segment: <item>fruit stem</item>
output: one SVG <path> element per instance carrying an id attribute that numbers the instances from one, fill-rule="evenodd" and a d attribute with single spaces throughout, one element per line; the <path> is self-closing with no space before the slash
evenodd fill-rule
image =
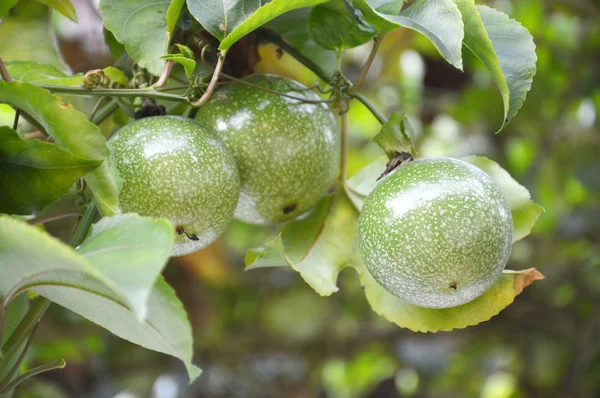
<path id="1" fill-rule="evenodd" d="M 3 80 L 8 83 L 12 82 L 12 78 L 11 78 L 9 73 L 2 59 L 0 57 L 0 78 L 1 76 Z"/>
<path id="2" fill-rule="evenodd" d="M 350 96 L 360 101 L 377 119 L 382 125 L 386 123 L 388 121 L 386 117 L 377 109 L 375 105 L 368 100 L 363 94 L 358 93 L 354 93 Z"/>
<path id="3" fill-rule="evenodd" d="M 118 109 L 118 99 L 113 99 L 95 113 L 96 114 L 91 118 L 91 122 L 97 125 L 101 123 L 112 114 L 112 113 Z"/>
<path id="4" fill-rule="evenodd" d="M 219 54 L 217 62 L 212 77 L 206 90 L 200 99 L 191 103 L 191 107 L 198 108 L 205 104 L 210 98 L 216 87 L 224 64 L 226 54 L 227 50 L 222 50 Z"/>
<path id="5" fill-rule="evenodd" d="M 340 181 L 346 191 L 347 170 L 348 152 L 348 124 L 349 126 L 348 117 L 348 112 L 346 111 L 341 114 L 342 121 L 341 128 L 341 145 L 340 168 Z"/>
<path id="6" fill-rule="evenodd" d="M 170 75 L 173 67 L 174 65 L 174 61 L 168 60 L 167 60 L 160 76 L 158 81 L 153 85 L 154 89 L 158 91 L 162 91 L 162 87 L 166 82 Z"/>
<path id="7" fill-rule="evenodd" d="M 348 96 L 354 94 L 360 87 L 364 81 L 373 62 L 377 53 L 381 43 L 385 35 L 382 33 L 377 36 L 375 40 L 371 51 L 368 58 L 363 67 L 355 83 L 348 91 Z"/>

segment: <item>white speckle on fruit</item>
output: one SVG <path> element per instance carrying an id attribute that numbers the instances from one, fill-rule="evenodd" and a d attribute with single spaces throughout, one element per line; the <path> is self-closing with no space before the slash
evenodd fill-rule
<path id="1" fill-rule="evenodd" d="M 508 260 L 512 245 L 513 225 L 509 205 L 489 176 L 476 167 L 460 160 L 445 158 L 430 158 L 413 161 L 399 168 L 380 182 L 366 199 L 359 220 L 359 244 L 362 256 L 369 271 L 378 282 L 390 292 L 415 305 L 434 308 L 445 308 L 460 305 L 477 298 L 498 278 Z"/>
<path id="2" fill-rule="evenodd" d="M 176 256 L 186 254 L 208 246 L 223 232 L 233 215 L 239 194 L 239 175 L 233 157 L 207 127 L 190 119 L 171 116 L 161 116 L 141 119 L 122 128 L 108 142 L 124 183 L 119 197 L 121 209 L 125 212 L 135 212 L 141 215 L 167 218 L 175 228 L 182 227 L 188 235 L 195 235 L 199 240 L 191 240 L 184 234 L 176 234 L 171 255 Z"/>
<path id="3" fill-rule="evenodd" d="M 236 83 L 223 86 L 219 93 L 226 96 L 228 100 L 226 104 L 217 101 L 208 103 L 199 109 L 197 119 L 215 128 L 217 134 L 236 158 L 240 172 L 241 190 L 235 217 L 243 221 L 256 224 L 266 224 L 282 222 L 299 216 L 311 208 L 326 194 L 336 174 L 339 156 L 339 146 L 335 119 L 327 106 L 306 103 L 290 98 L 266 92 Z M 282 81 L 278 76 L 267 80 L 262 76 L 253 76 L 249 81 L 276 91 L 285 92 L 296 97 L 312 100 L 320 98 L 311 91 L 297 91 L 289 89 L 288 84 L 299 89 L 306 88 L 293 80 Z M 288 211 L 289 204 L 294 204 L 293 210 Z"/>

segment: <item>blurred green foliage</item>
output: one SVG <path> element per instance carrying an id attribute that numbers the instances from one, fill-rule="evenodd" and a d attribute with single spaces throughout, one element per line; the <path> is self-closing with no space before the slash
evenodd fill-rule
<path id="1" fill-rule="evenodd" d="M 363 90 L 387 114 L 396 109 L 407 113 L 417 130 L 416 149 L 420 156 L 444 155 L 448 156 L 485 155 L 498 162 L 531 191 L 534 199 L 546 209 L 529 238 L 515 244 L 508 269 L 537 267 L 547 278 L 528 290 L 498 316 L 478 326 L 449 333 L 416 334 L 396 327 L 370 311 L 354 272 L 346 269 L 340 276 L 341 291 L 330 298 L 319 298 L 294 271 L 286 269 L 263 269 L 245 273 L 243 263 L 244 249 L 258 246 L 277 231 L 234 222 L 227 233 L 209 249 L 172 262 L 165 274 L 188 310 L 196 338 L 196 362 L 205 372 L 194 386 L 186 386 L 185 371 L 178 362 L 127 343 L 54 305 L 45 320 L 27 367 L 62 356 L 68 360 L 67 369 L 49 373 L 24 386 L 17 397 L 122 397 L 471 397 L 494 398 L 546 397 L 597 397 L 600 390 L 600 243 L 600 8 L 593 0 L 501 0 L 487 3 L 508 13 L 531 31 L 537 46 L 537 74 L 523 108 L 503 132 L 494 134 L 502 119 L 502 102 L 490 74 L 478 60 L 465 52 L 465 75 L 441 61 L 432 45 L 417 35 L 401 29 L 386 36 Z M 380 126 L 363 106 L 351 104 L 351 149 L 349 169 L 351 174 L 383 154 L 371 140 Z M 368 46 L 350 50 L 343 62 L 349 78 L 355 78 L 369 50 Z M 55 223 L 51 232 L 64 236 L 65 224 Z"/>

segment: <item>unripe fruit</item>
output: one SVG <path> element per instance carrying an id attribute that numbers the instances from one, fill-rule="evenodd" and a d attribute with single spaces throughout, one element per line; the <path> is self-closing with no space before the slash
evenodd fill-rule
<path id="1" fill-rule="evenodd" d="M 167 218 L 176 230 L 175 241 L 171 251 L 171 256 L 180 256 L 206 247 L 220 236 L 232 218 L 239 194 L 239 175 L 234 159 L 210 129 L 191 119 L 173 116 L 160 116 L 140 119 L 120 129 L 108 142 L 112 156 L 123 180 L 123 185 L 119 198 L 121 210 L 125 212 L 134 212 L 144 216 Z"/>
<path id="2" fill-rule="evenodd" d="M 359 220 L 359 244 L 362 257 L 370 273 L 385 289 L 406 301 L 418 306 L 434 308 L 445 308 L 457 306 L 472 301 L 488 289 L 500 275 L 509 258 L 512 246 L 513 226 L 510 207 L 498 187 L 487 174 L 478 168 L 461 160 L 446 158 L 428 158 L 417 160 L 400 167 L 384 178 L 366 198 Z"/>
<path id="3" fill-rule="evenodd" d="M 335 120 L 327 105 L 307 103 L 237 83 L 230 83 L 214 94 L 215 99 L 199 109 L 197 118 L 213 128 L 234 156 L 240 170 L 241 192 L 235 217 L 248 223 L 261 224 L 279 223 L 295 218 L 313 207 L 327 192 L 336 174 L 339 156 L 339 150 Z M 246 80 L 250 83 L 285 93 L 294 97 L 312 101 L 320 99 L 316 94 L 294 81 L 273 76 L 267 77 L 257 75 Z M 298 89 L 292 91 L 288 85 Z"/>

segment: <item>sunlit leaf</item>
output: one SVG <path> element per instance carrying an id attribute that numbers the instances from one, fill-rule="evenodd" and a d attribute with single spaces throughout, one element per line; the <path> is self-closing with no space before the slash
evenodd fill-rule
<path id="1" fill-rule="evenodd" d="M 353 0 L 353 4 L 362 11 L 366 20 L 382 32 L 387 32 L 401 27 L 410 28 L 426 36 L 434 45 L 443 57 L 451 64 L 462 71 L 462 43 L 464 35 L 464 27 L 460 12 L 452 0 L 416 0 L 412 5 L 396 15 L 390 15 L 375 11 L 366 0 Z"/>
<path id="2" fill-rule="evenodd" d="M 160 75 L 165 62 L 161 57 L 167 53 L 171 31 L 167 30 L 174 25 L 167 25 L 167 12 L 171 2 L 167 0 L 150 3 L 144 0 L 100 0 L 100 11 L 106 28 L 111 31 L 116 39 L 123 44 L 129 55 L 143 67 L 147 69 L 154 75 Z"/>
<path id="3" fill-rule="evenodd" d="M 39 211 L 65 194 L 78 179 L 101 164 L 102 160 L 92 160 L 75 155 L 53 144 L 37 140 L 24 140 L 20 138 L 17 132 L 6 126 L 0 126 L 0 133 L 0 197 L 0 212 L 4 213 L 25 215 L 34 213 Z"/>
<path id="4" fill-rule="evenodd" d="M 13 82 L 9 83 L 0 82 L 0 102 L 10 104 L 35 118 L 60 147 L 69 151 L 74 154 L 88 159 L 103 160 L 107 159 L 109 152 L 105 139 L 98 127 L 88 121 L 85 115 L 74 109 L 71 105 L 63 103 L 59 97 L 52 95 L 48 91 L 26 83 Z M 99 167 L 86 174 L 85 178 L 93 193 L 95 199 L 103 212 L 109 215 L 119 213 L 118 204 L 118 187 L 108 162 L 103 162 Z"/>
<path id="5" fill-rule="evenodd" d="M 68 70 L 56 48 L 56 42 L 52 36 L 52 30 L 49 25 L 48 11 L 47 7 L 33 0 L 21 0 L 13 9 L 10 16 L 3 18 L 0 24 L 0 55 L 4 62 L 19 60 L 24 61 L 34 61 L 43 64 L 51 65 L 62 71 Z"/>
<path id="6" fill-rule="evenodd" d="M 66 17 L 70 19 L 75 22 L 77 22 L 77 17 L 75 9 L 72 5 L 70 0 L 36 0 L 39 2 L 45 4 L 54 9 Z"/>
<path id="7" fill-rule="evenodd" d="M 351 265 L 357 254 L 355 209 L 348 198 L 340 191 L 334 195 L 324 198 L 310 215 L 302 219 L 290 222 L 283 228 L 282 232 L 261 248 L 248 251 L 245 261 L 248 269 L 287 265 L 298 271 L 308 284 L 321 295 L 330 295 L 338 290 L 336 283 L 337 276 L 343 267 Z"/>
<path id="8" fill-rule="evenodd" d="M 535 281 L 543 278 L 542 274 L 534 268 L 521 271 L 504 270 L 500 277 L 483 295 L 468 303 L 457 307 L 438 309 L 419 307 L 406 302 L 386 290 L 374 280 L 363 264 L 355 267 L 358 273 L 368 301 L 375 312 L 401 327 L 407 328 L 413 331 L 424 332 L 448 331 L 459 328 L 463 328 L 484 322 L 496 315 L 513 302 L 515 297 L 526 287 Z"/>
<path id="9" fill-rule="evenodd" d="M 480 168 L 489 175 L 495 182 L 499 186 L 500 190 L 507 200 L 511 209 L 514 227 L 513 242 L 528 236 L 539 216 L 543 213 L 544 209 L 532 201 L 529 191 L 510 176 L 508 172 L 500 167 L 497 163 L 485 157 L 479 156 L 470 156 L 461 159 Z"/>
<path id="10" fill-rule="evenodd" d="M 498 60 L 506 83 L 503 83 L 493 58 L 489 53 L 489 47 L 481 34 L 480 27 L 476 22 L 472 28 L 477 30 L 478 39 L 473 38 L 473 35 L 466 35 L 471 39 L 464 42 L 490 69 L 495 79 L 503 98 L 505 118 L 500 130 L 514 117 L 524 102 L 527 94 L 531 87 L 536 70 L 537 57 L 535 51 L 535 45 L 532 37 L 526 28 L 503 13 L 483 5 L 478 5 L 477 9 Z"/>
<path id="11" fill-rule="evenodd" d="M 44 84 L 49 84 L 69 86 L 81 86 L 83 83 L 83 75 L 81 74 L 73 76 L 69 76 L 52 65 L 42 64 L 32 61 L 12 61 L 6 63 L 6 67 L 12 80 L 17 81 Z"/>
<path id="12" fill-rule="evenodd" d="M 397 15 L 401 11 L 404 0 L 367 0 L 370 6 L 375 10 L 382 13 L 387 14 Z"/>
<path id="13" fill-rule="evenodd" d="M 81 315 L 121 337 L 141 346 L 179 358 L 185 363 L 190 379 L 194 379 L 201 373 L 191 362 L 193 352 L 191 330 L 184 309 L 173 291 L 158 274 L 167 260 L 172 238 L 172 228 L 166 220 L 156 220 L 129 214 L 106 219 L 97 224 L 84 244 L 76 251 L 36 228 L 6 216 L 0 216 L 0 268 L 4 274 L 0 281 L 0 298 L 18 284 L 17 293 L 30 289 L 56 303 Z M 134 311 L 135 303 L 145 299 L 145 319 L 141 319 L 140 313 Z"/>

